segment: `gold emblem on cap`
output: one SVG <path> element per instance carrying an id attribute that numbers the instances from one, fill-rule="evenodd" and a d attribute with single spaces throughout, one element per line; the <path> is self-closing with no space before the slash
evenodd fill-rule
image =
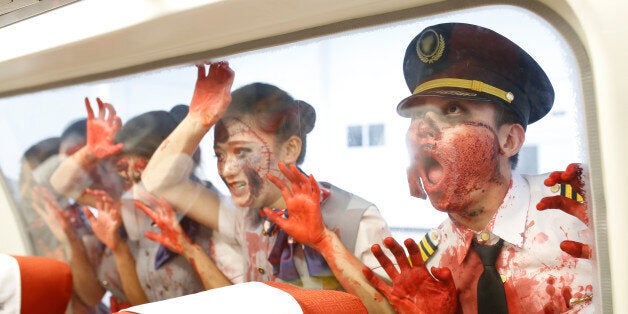
<path id="1" fill-rule="evenodd" d="M 442 57 L 445 47 L 445 42 L 443 36 L 439 34 L 435 31 L 431 29 L 424 31 L 424 32 L 416 42 L 416 51 L 418 56 L 421 61 L 425 63 L 430 64 L 438 60 Z"/>

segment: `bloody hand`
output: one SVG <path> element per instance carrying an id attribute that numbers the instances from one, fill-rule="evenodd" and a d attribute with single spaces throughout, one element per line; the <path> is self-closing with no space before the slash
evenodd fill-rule
<path id="1" fill-rule="evenodd" d="M 123 144 L 114 144 L 116 134 L 121 129 L 121 122 L 120 118 L 116 116 L 116 112 L 112 104 L 104 103 L 98 97 L 97 100 L 99 111 L 98 117 L 96 119 L 95 117 L 88 98 L 85 98 L 85 104 L 88 115 L 87 122 L 87 145 L 90 149 L 93 155 L 98 159 L 103 159 L 116 154 L 122 149 Z M 109 112 L 107 117 L 107 111 Z"/>
<path id="2" fill-rule="evenodd" d="M 93 231 L 97 238 L 111 250 L 115 251 L 119 244 L 123 240 L 120 235 L 119 230 L 122 224 L 121 212 L 121 203 L 113 200 L 105 191 L 88 189 L 85 192 L 97 198 L 96 207 L 98 211 L 98 215 L 96 218 L 89 209 L 84 205 L 84 211 L 91 225 Z"/>
<path id="3" fill-rule="evenodd" d="M 400 313 L 456 313 L 458 309 L 458 302 L 455 284 L 449 269 L 432 267 L 431 270 L 434 277 L 429 273 L 422 259 L 418 245 L 411 239 L 407 239 L 404 243 L 409 253 L 410 264 L 402 247 L 393 239 L 389 237 L 383 240 L 385 246 L 393 253 L 398 264 L 400 271 L 397 270 L 391 261 L 383 252 L 378 244 L 373 245 L 371 250 L 393 282 L 392 286 L 388 285 L 367 267 L 362 268 L 364 275 L 378 291 L 384 295 L 396 310 Z"/>
<path id="4" fill-rule="evenodd" d="M 580 202 L 564 196 L 560 195 L 548 197 L 544 197 L 536 206 L 538 210 L 552 209 L 559 209 L 578 218 L 583 222 L 588 225 L 589 221 L 583 180 L 582 177 L 583 172 L 582 165 L 577 163 L 573 163 L 568 165 L 565 171 L 558 171 L 552 172 L 544 182 L 545 185 L 549 187 L 559 184 L 569 184 L 575 192 L 583 197 L 584 201 Z M 591 249 L 588 245 L 578 242 L 568 240 L 561 242 L 560 246 L 562 250 L 577 258 L 590 258 L 591 254 Z"/>
<path id="5" fill-rule="evenodd" d="M 148 231 L 145 233 L 145 237 L 151 240 L 159 243 L 177 254 L 183 254 L 185 247 L 190 245 L 193 243 L 184 232 L 179 223 L 172 207 L 164 198 L 157 198 L 149 194 L 145 195 L 143 195 L 150 203 L 150 207 L 142 202 L 137 200 L 134 202 L 136 207 L 140 209 L 154 221 L 161 230 L 161 234 Z"/>
<path id="6" fill-rule="evenodd" d="M 63 243 L 67 241 L 69 236 L 75 236 L 74 231 L 71 226 L 69 219 L 65 214 L 57 202 L 53 193 L 48 189 L 44 187 L 34 187 L 32 195 L 33 200 L 31 204 L 35 210 L 44 221 L 51 231 L 57 240 Z"/>
<path id="7" fill-rule="evenodd" d="M 297 167 L 291 164 L 289 170 L 283 163 L 279 163 L 279 168 L 284 175 L 291 183 L 291 189 L 286 186 L 280 179 L 271 174 L 267 174 L 267 178 L 280 189 L 287 206 L 288 214 L 288 218 L 284 218 L 282 212 L 276 212 L 269 208 L 264 208 L 263 210 L 267 217 L 287 233 L 294 238 L 297 242 L 310 246 L 315 249 L 320 245 L 325 238 L 326 230 L 322 217 L 320 209 L 320 190 L 317 182 L 312 175 L 308 177 L 301 173 Z"/>
<path id="8" fill-rule="evenodd" d="M 198 75 L 193 96 L 190 105 L 190 114 L 200 119 L 202 124 L 206 126 L 211 126 L 223 115 L 231 101 L 230 91 L 234 77 L 234 72 L 229 67 L 228 62 L 218 62 L 216 63 L 211 63 L 209 69 L 209 73 L 206 74 L 205 65 L 197 65 L 198 71 Z"/>

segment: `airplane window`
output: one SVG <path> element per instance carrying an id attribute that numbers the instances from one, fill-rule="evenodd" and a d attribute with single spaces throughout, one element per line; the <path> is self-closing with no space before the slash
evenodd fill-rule
<path id="1" fill-rule="evenodd" d="M 400 242 L 409 237 L 418 240 L 448 217 L 433 207 L 430 202 L 410 195 L 406 170 L 411 163 L 406 144 L 406 134 L 411 120 L 399 116 L 395 110 L 399 101 L 410 95 L 403 76 L 402 63 L 407 45 L 418 32 L 430 25 L 449 22 L 462 22 L 485 26 L 509 38 L 527 51 L 547 73 L 555 92 L 554 106 L 547 116 L 527 128 L 516 172 L 533 174 L 562 170 L 572 163 L 586 163 L 588 158 L 583 120 L 583 101 L 578 64 L 567 43 L 551 25 L 533 13 L 511 6 L 490 6 L 454 12 L 343 33 L 272 48 L 223 57 L 235 73 L 234 90 L 258 82 L 274 85 L 312 107 L 316 113 L 315 125 L 307 137 L 307 153 L 300 167 L 303 172 L 357 195 L 376 205 L 395 238 Z M 125 77 L 0 99 L 0 131 L 4 136 L 4 148 L 0 153 L 0 169 L 12 187 L 36 254 L 67 258 L 59 239 L 59 228 L 49 228 L 47 219 L 52 219 L 44 201 L 33 200 L 33 186 L 44 187 L 68 214 L 70 223 L 86 227 L 76 232 L 90 234 L 90 224 L 75 201 L 81 194 L 75 191 L 64 197 L 54 193 L 49 180 L 56 167 L 85 144 L 84 136 L 86 112 L 83 98 L 88 97 L 95 116 L 99 116 L 96 97 L 112 105 L 122 125 L 139 115 L 150 111 L 161 110 L 172 113 L 191 102 L 198 69 L 191 63 Z M 242 146 L 236 149 L 218 144 L 211 130 L 201 141 L 196 177 L 224 195 L 237 195 L 240 182 L 232 182 L 218 176 L 222 158 L 244 155 L 259 148 Z M 97 166 L 92 173 L 101 180 L 100 188 L 108 189 L 120 199 L 131 199 L 147 160 L 133 156 Z M 147 221 L 141 211 L 124 214 L 122 220 L 135 219 L 139 224 Z M 145 242 L 138 230 L 127 228 L 125 237 Z M 89 213 L 100 214 L 92 204 Z M 46 194 L 39 188 L 34 194 Z M 235 126 L 225 123 L 226 130 Z M 97 259 L 95 252 L 90 258 Z"/>
<path id="2" fill-rule="evenodd" d="M 547 120 L 542 120 L 531 126 L 527 132 L 523 155 L 533 154 L 537 159 L 530 162 L 539 173 L 560 169 L 570 162 L 584 162 L 586 158 L 582 126 L 582 98 L 578 81 L 571 79 L 578 76 L 576 62 L 564 40 L 542 19 L 515 7 L 494 7 L 437 16 L 419 21 L 344 34 L 226 58 L 236 73 L 234 87 L 257 81 L 271 83 L 287 91 L 295 98 L 305 100 L 317 109 L 316 127 L 309 136 L 308 152 L 303 169 L 314 168 L 318 176 L 365 195 L 376 196 L 373 200 L 388 217 L 392 226 L 426 229 L 436 225 L 444 216 L 436 214 L 425 218 L 424 211 L 430 212 L 425 202 L 408 197 L 404 168 L 384 166 L 399 162 L 407 164 L 404 137 L 407 126 L 394 111 L 397 102 L 408 94 L 401 69 L 401 63 L 408 40 L 426 25 L 443 21 L 462 21 L 490 27 L 511 38 L 530 52 L 547 72 L 556 90 L 556 100 Z M 73 120 L 86 117 L 82 98 L 90 97 L 95 106 L 95 96 L 113 104 L 123 121 L 148 110 L 166 110 L 177 104 L 189 104 L 197 70 L 191 65 L 28 95 L 2 99 L 3 128 L 13 149 L 3 151 L 1 164 L 6 177 L 17 180 L 19 173 L 19 159 L 29 146 L 44 138 L 56 136 Z M 372 152 L 362 133 L 368 138 L 374 136 L 367 132 L 379 124 L 386 127 L 384 150 Z M 208 144 L 201 165 L 208 178 L 215 176 L 214 161 Z M 354 182 L 368 168 L 370 176 L 386 183 L 387 190 L 381 193 L 379 187 L 368 182 Z M 396 208 L 423 208 L 401 213 Z M 358 135 L 353 139 L 337 135 L 342 133 Z M 525 31 L 520 26 L 522 20 L 531 27 Z M 485 21 L 481 18 L 492 14 L 493 18 Z M 362 150 L 347 148 L 360 145 Z M 529 163 L 522 157 L 521 164 Z M 329 165 L 325 167 L 314 167 L 320 164 Z M 220 189 L 219 179 L 214 179 Z"/>

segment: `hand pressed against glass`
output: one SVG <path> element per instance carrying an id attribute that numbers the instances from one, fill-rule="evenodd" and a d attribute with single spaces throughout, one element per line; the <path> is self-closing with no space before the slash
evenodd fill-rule
<path id="1" fill-rule="evenodd" d="M 101 242 L 103 242 L 107 247 L 113 251 L 115 251 L 123 240 L 119 233 L 119 229 L 122 225 L 122 219 L 120 211 L 120 202 L 113 200 L 105 191 L 88 189 L 86 192 L 93 195 L 99 199 L 96 205 L 98 212 L 97 216 L 93 215 L 91 211 L 84 205 L 84 212 L 90 223 L 95 234 Z"/>
<path id="2" fill-rule="evenodd" d="M 228 187 L 233 200 L 238 206 L 254 208 L 259 208 L 265 206 L 272 206 L 281 200 L 281 192 L 265 178 L 267 173 L 281 176 L 278 166 L 278 159 L 275 152 L 276 145 L 274 136 L 265 132 L 254 126 L 249 119 L 230 119 L 224 122 L 224 127 L 216 131 L 216 138 L 214 148 L 217 159 L 217 165 L 220 176 Z"/>
<path id="3" fill-rule="evenodd" d="M 197 65 L 198 71 L 197 80 L 192 100 L 190 104 L 190 113 L 195 116 L 201 119 L 202 123 L 206 126 L 212 126 L 225 111 L 231 99 L 230 90 L 234 77 L 234 73 L 229 67 L 228 62 L 224 62 L 210 63 L 209 72 L 206 72 L 205 65 Z"/>
<path id="4" fill-rule="evenodd" d="M 464 215 L 473 215 L 484 206 L 477 204 L 478 200 L 483 199 L 491 190 L 491 186 L 508 184 L 510 178 L 505 178 L 502 174 L 503 161 L 508 159 L 501 147 L 507 137 L 501 127 L 496 127 L 494 106 L 491 102 L 434 97 L 416 98 L 421 102 L 411 108 L 413 114 L 410 127 L 407 132 L 407 141 L 408 149 L 411 154 L 411 164 L 409 170 L 409 178 L 419 177 L 420 182 L 411 182 L 415 190 L 420 188 L 421 184 L 429 196 L 434 207 L 442 211 Z"/>
<path id="5" fill-rule="evenodd" d="M 158 198 L 148 193 L 142 197 L 147 200 L 148 204 L 142 202 L 137 200 L 134 202 L 135 206 L 141 210 L 157 224 L 161 230 L 160 234 L 149 231 L 145 232 L 145 237 L 153 241 L 157 242 L 171 250 L 179 254 L 183 254 L 186 246 L 192 244 L 190 238 L 186 235 L 178 221 L 173 208 L 164 198 Z"/>
<path id="6" fill-rule="evenodd" d="M 102 159 L 117 154 L 122 148 L 124 144 L 115 144 L 114 142 L 116 134 L 120 129 L 122 124 L 120 119 L 116 114 L 115 108 L 111 104 L 103 103 L 98 97 L 97 100 L 99 111 L 98 117 L 95 117 L 88 98 L 85 98 L 85 104 L 88 116 L 87 123 L 87 144 L 90 148 L 93 155 L 97 158 Z"/>
<path id="7" fill-rule="evenodd" d="M 587 196 L 584 188 L 583 169 L 581 164 L 575 163 L 568 165 L 565 171 L 555 171 L 551 173 L 544 183 L 548 188 L 557 184 L 569 184 L 577 194 L 582 196 L 582 201 L 575 200 L 562 195 L 544 197 L 536 206 L 538 210 L 543 210 L 556 208 L 576 217 L 589 226 L 589 221 L 587 203 Z M 561 242 L 560 246 L 562 250 L 577 258 L 591 258 L 593 251 L 589 245 L 576 241 L 566 240 Z"/>

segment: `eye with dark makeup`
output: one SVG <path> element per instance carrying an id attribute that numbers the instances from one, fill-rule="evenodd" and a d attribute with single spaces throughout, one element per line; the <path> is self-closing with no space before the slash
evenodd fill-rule
<path id="1" fill-rule="evenodd" d="M 120 159 L 122 160 L 118 160 L 115 165 L 117 173 L 118 172 L 125 172 L 127 171 L 129 166 L 127 161 L 124 159 Z"/>
<path id="2" fill-rule="evenodd" d="M 455 114 L 460 112 L 460 108 L 456 105 L 451 105 L 447 107 L 446 114 Z"/>
<path id="3" fill-rule="evenodd" d="M 252 149 L 247 147 L 238 147 L 234 148 L 234 154 L 235 154 L 237 158 L 242 159 L 240 158 L 245 158 L 248 154 L 252 152 Z"/>
<path id="4" fill-rule="evenodd" d="M 448 102 L 444 108 L 443 114 L 446 115 L 459 115 L 463 113 L 463 107 L 460 103 L 456 101 L 451 101 L 453 102 Z"/>
<path id="5" fill-rule="evenodd" d="M 215 152 L 214 157 L 217 158 L 218 162 L 223 162 L 224 160 L 224 154 L 219 152 Z"/>

